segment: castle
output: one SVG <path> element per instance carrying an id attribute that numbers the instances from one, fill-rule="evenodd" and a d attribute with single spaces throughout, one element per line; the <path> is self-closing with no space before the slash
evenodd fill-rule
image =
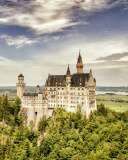
<path id="1" fill-rule="evenodd" d="M 84 114 L 86 113 L 87 119 L 91 111 L 93 111 L 97 109 L 96 102 L 95 90 L 96 86 L 96 81 L 94 77 L 93 79 L 92 72 L 90 69 L 90 73 L 83 73 L 83 64 L 81 55 L 79 52 L 79 54 L 76 66 L 77 70 L 77 73 L 73 74 L 71 74 L 70 69 L 68 64 L 68 66 L 66 75 L 51 75 L 49 74 L 47 79 L 46 82 L 44 92 L 42 93 L 40 89 L 40 88 L 39 84 L 36 89 L 36 93 L 25 93 L 25 88 L 26 84 L 24 82 L 24 78 L 23 74 L 18 75 L 17 92 L 17 97 L 18 95 L 20 99 L 21 97 L 22 104 L 22 108 L 25 109 L 27 121 L 27 126 L 32 119 L 36 127 L 39 121 L 42 116 L 46 116 L 47 118 L 51 116 L 53 110 L 58 108 L 62 108 L 69 112 L 75 112 L 79 109 L 83 115 Z"/>

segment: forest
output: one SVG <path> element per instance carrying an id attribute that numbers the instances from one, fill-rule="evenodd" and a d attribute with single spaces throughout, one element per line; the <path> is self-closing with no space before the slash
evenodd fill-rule
<path id="1" fill-rule="evenodd" d="M 4 98 L 0 98 L 0 160 L 102 160 L 128 160 L 128 111 L 122 113 L 106 108 L 103 104 L 97 105 L 97 111 L 91 113 L 89 119 L 86 118 L 86 116 L 81 114 L 79 108 L 76 113 L 71 113 L 67 112 L 63 109 L 59 108 L 59 109 L 53 111 L 52 117 L 47 119 L 43 116 L 38 125 L 38 129 L 35 129 L 34 124 L 31 120 L 29 126 L 24 126 L 24 120 L 20 112 L 20 107 L 21 101 L 17 96 L 14 103 L 9 101 L 7 97 Z"/>

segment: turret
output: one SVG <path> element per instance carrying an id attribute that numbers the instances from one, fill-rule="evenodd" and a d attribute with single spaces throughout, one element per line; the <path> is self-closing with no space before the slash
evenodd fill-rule
<path id="1" fill-rule="evenodd" d="M 69 64 L 68 65 L 66 76 L 66 80 L 68 84 L 69 83 L 71 82 L 71 75 L 70 71 Z"/>
<path id="2" fill-rule="evenodd" d="M 38 84 L 36 88 L 36 93 L 40 93 L 41 89 L 40 91 L 40 86 Z"/>
<path id="3" fill-rule="evenodd" d="M 50 74 L 48 74 L 48 86 L 50 86 Z"/>
<path id="4" fill-rule="evenodd" d="M 24 82 L 24 78 L 23 74 L 20 74 L 18 77 L 18 83 L 16 84 L 17 88 L 17 96 L 20 98 L 22 98 L 24 93 L 25 93 L 26 82 L 25 84 Z"/>
<path id="5" fill-rule="evenodd" d="M 92 69 L 90 69 L 90 74 L 92 74 Z"/>
<path id="6" fill-rule="evenodd" d="M 76 67 L 77 69 L 77 74 L 83 74 L 83 65 L 82 58 L 79 50 L 79 54 Z"/>

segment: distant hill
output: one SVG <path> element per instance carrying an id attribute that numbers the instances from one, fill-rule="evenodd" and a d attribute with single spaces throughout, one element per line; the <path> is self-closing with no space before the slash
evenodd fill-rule
<path id="1" fill-rule="evenodd" d="M 0 96 L 4 95 L 2 94 L 7 94 L 9 98 L 9 100 L 14 100 L 16 96 L 17 90 L 16 86 L 1 86 L 0 89 Z M 36 92 L 36 86 L 26 86 L 25 92 Z M 42 89 L 40 90 L 43 90 L 45 86 L 43 85 L 39 87 Z"/>
<path id="2" fill-rule="evenodd" d="M 119 92 L 128 92 L 128 85 L 127 87 L 123 86 L 119 87 L 109 87 L 101 86 L 97 86 L 96 89 L 96 91 L 106 91 Z"/>

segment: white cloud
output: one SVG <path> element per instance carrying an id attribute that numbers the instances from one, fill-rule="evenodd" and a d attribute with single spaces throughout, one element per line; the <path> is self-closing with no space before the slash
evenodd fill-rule
<path id="1" fill-rule="evenodd" d="M 85 23 L 86 22 L 78 21 L 80 20 L 74 21 L 78 16 L 81 16 L 78 14 L 73 14 L 77 12 L 78 12 L 82 9 L 86 11 L 84 14 L 85 18 L 90 13 L 96 12 L 101 10 L 110 8 L 121 2 L 118 0 L 116 2 L 110 3 L 110 0 L 87 0 L 83 1 L 75 0 L 68 1 L 64 0 L 58 1 L 60 0 L 42 0 L 39 4 L 37 0 L 35 4 L 34 1 L 30 3 L 24 2 L 17 4 L 19 3 L 14 3 L 15 7 L 4 6 L 0 6 L 1 15 L 0 16 L 0 22 L 1 24 L 12 25 L 16 25 L 26 27 L 28 27 L 35 31 L 38 34 L 51 33 L 61 31 L 63 30 L 63 28 Z M 77 7 L 80 9 L 76 10 L 78 9 L 73 9 L 73 7 Z"/>
<path id="2" fill-rule="evenodd" d="M 47 53 L 43 54 L 44 53 L 36 54 L 35 55 L 34 59 L 36 59 L 36 61 L 40 61 L 42 59 L 47 65 L 50 61 L 50 64 L 56 65 L 56 64 L 60 65 L 63 64 L 65 65 L 69 63 L 71 64 L 75 64 L 76 63 L 77 55 L 78 57 L 79 48 L 81 49 L 81 53 L 83 58 L 83 61 L 85 64 L 90 63 L 97 63 L 100 61 L 95 59 L 98 59 L 96 58 L 108 56 L 113 54 L 127 52 L 128 50 L 128 40 L 124 38 L 123 37 L 121 41 L 121 37 L 116 37 L 112 39 L 113 40 L 109 39 L 104 40 L 102 39 L 98 41 L 86 42 L 79 41 L 81 42 L 76 41 L 75 43 L 71 41 L 64 44 L 60 44 L 59 47 L 59 51 L 57 47 L 57 49 L 53 51 L 51 51 L 52 54 Z M 50 52 L 49 50 L 48 52 Z M 39 58 L 40 56 L 40 60 Z"/>
<path id="3" fill-rule="evenodd" d="M 128 67 L 127 61 L 119 61 L 114 62 L 112 61 L 108 62 L 104 61 L 101 61 L 95 60 L 99 57 L 105 57 L 109 55 L 111 55 L 115 53 L 122 53 L 126 51 L 128 51 L 128 44 L 127 46 L 128 41 L 126 40 L 119 41 L 120 37 L 119 38 L 115 37 L 115 40 L 107 40 L 96 42 L 91 42 L 71 44 L 71 43 L 60 46 L 58 47 L 61 49 L 52 50 L 51 54 L 47 52 L 38 54 L 36 52 L 34 55 L 33 60 L 17 61 L 10 60 L 2 57 L 0 57 L 0 62 L 1 74 L 0 85 L 14 85 L 17 81 L 17 76 L 21 73 L 23 73 L 25 77 L 25 81 L 28 85 L 32 85 L 36 86 L 37 84 L 44 85 L 47 77 L 48 73 L 53 74 L 65 74 L 67 69 L 68 63 L 70 64 L 70 69 L 72 74 L 77 72 L 76 71 L 76 65 L 78 56 L 79 48 L 81 48 L 81 53 L 84 65 L 84 72 L 87 73 L 91 68 L 93 71 L 93 75 L 96 77 L 97 81 L 97 85 L 119 85 L 123 84 L 126 85 L 128 76 L 127 77 L 124 75 L 128 75 L 127 67 Z M 126 78 L 122 81 L 118 81 L 116 80 L 116 84 L 115 83 L 115 79 L 119 79 L 122 77 Z M 117 69 L 118 71 L 119 69 L 118 74 L 117 73 Z M 112 77 L 110 78 L 107 77 Z M 127 60 L 127 56 L 126 59 Z"/>
<path id="4" fill-rule="evenodd" d="M 34 43 L 38 43 L 38 40 L 32 40 L 28 38 L 23 35 L 15 37 L 13 37 L 6 35 L 2 35 L 1 38 L 5 40 L 8 45 L 10 46 L 14 45 L 12 46 L 16 46 L 16 48 L 20 48 L 24 46 L 25 45 L 30 45 Z"/>
<path id="5" fill-rule="evenodd" d="M 115 0 L 117 1 L 113 2 L 110 0 L 86 0 L 82 3 L 80 4 L 82 4 L 82 8 L 88 11 L 94 11 L 95 12 L 100 10 L 112 8 L 113 7 L 121 2 L 120 0 Z"/>

